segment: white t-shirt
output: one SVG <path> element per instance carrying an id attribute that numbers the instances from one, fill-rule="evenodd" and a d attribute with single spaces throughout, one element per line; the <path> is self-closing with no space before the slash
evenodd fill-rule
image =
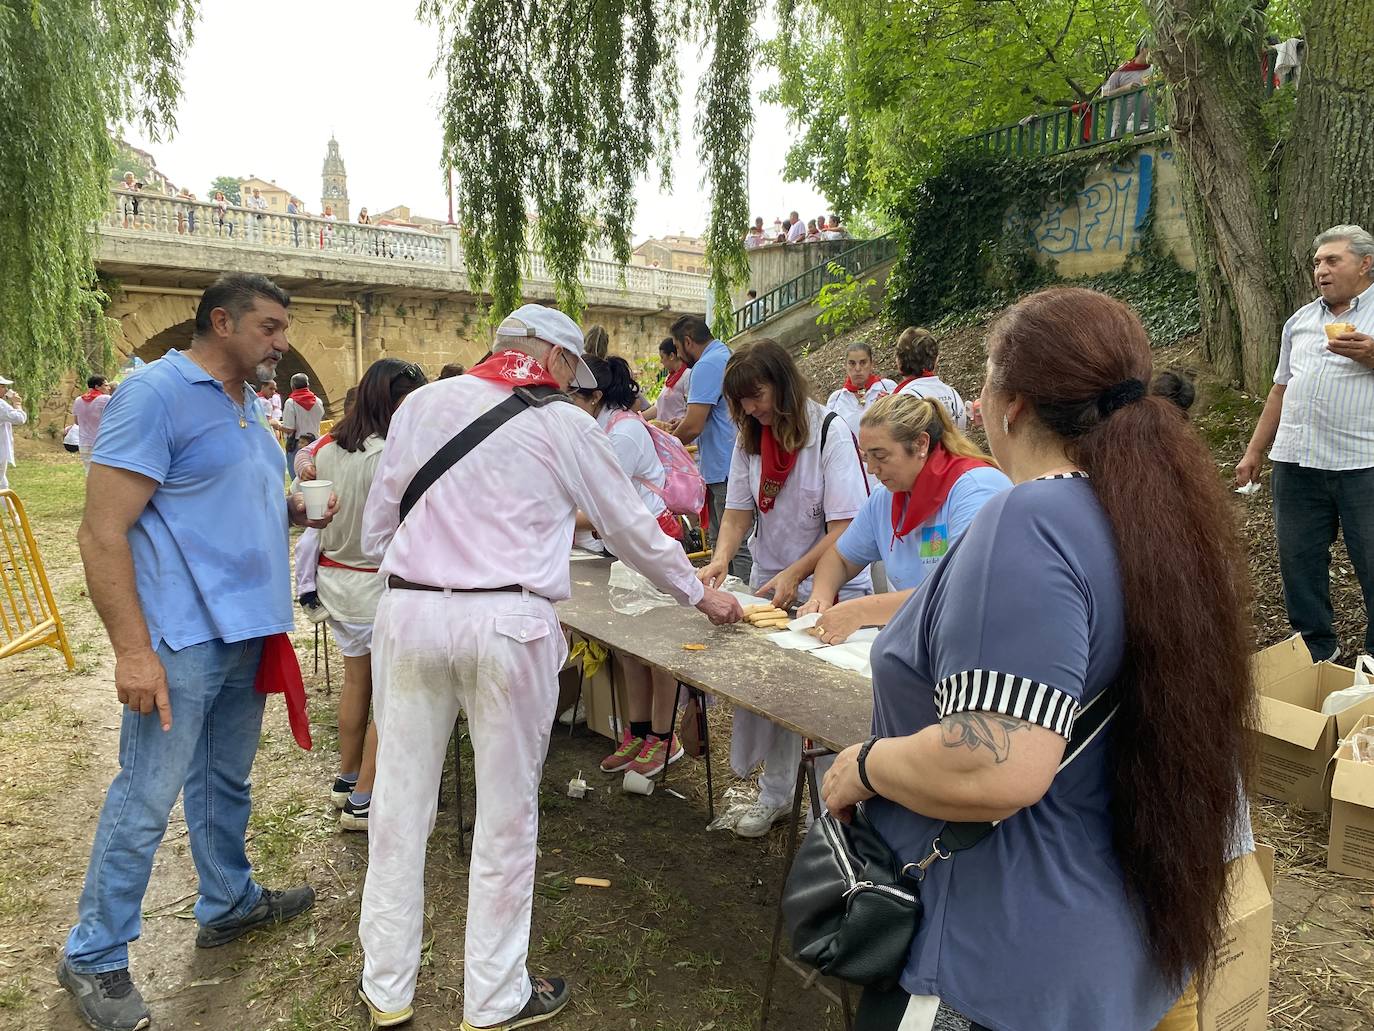
<path id="1" fill-rule="evenodd" d="M 289 396 L 283 407 L 282 424 L 290 434 L 299 437 L 307 434 L 316 437 L 320 436 L 320 427 L 323 420 L 324 411 L 323 402 L 317 401 L 308 411 Z"/>
<path id="2" fill-rule="evenodd" d="M 649 513 L 657 517 L 666 510 L 666 505 L 660 496 L 645 486 L 645 480 L 662 490 L 666 485 L 666 476 L 647 426 L 639 416 L 632 414 L 624 415 L 611 424 L 613 418 L 624 410 L 604 408 L 596 417 L 597 424 L 608 434 L 614 454 L 620 467 L 631 480 Z"/>
<path id="3" fill-rule="evenodd" d="M 361 624 L 372 623 L 385 585 L 379 573 L 356 570 L 376 567 L 376 563 L 364 552 L 362 544 L 362 521 L 369 492 L 385 446 L 384 438 L 374 435 L 365 440 L 362 451 L 346 452 L 332 440 L 316 451 L 314 457 L 318 478 L 332 481 L 340 508 L 328 526 L 320 531 L 321 554 L 352 568 L 346 569 L 321 565 L 317 574 L 317 590 L 320 601 L 332 617 L 343 622 Z"/>
<path id="4" fill-rule="evenodd" d="M 754 562 L 753 580 L 760 585 L 806 554 L 826 533 L 826 522 L 852 519 L 866 503 L 868 495 L 854 441 L 842 419 L 833 420 L 825 444 L 825 454 L 821 454 L 820 439 L 826 411 L 814 401 L 807 401 L 810 426 L 808 440 L 768 513 L 759 512 L 749 546 Z M 734 447 L 727 489 L 726 509 L 757 511 L 762 462 L 760 455 L 747 455 L 738 443 Z M 866 569 L 848 585 L 871 590 L 871 579 Z M 802 597 L 810 595 L 810 577 L 802 584 Z"/>
<path id="5" fill-rule="evenodd" d="M 853 392 L 842 387 L 831 394 L 825 408 L 840 415 L 857 439 L 863 413 L 879 398 L 895 391 L 897 383 L 888 379 L 881 379 L 865 391 L 861 399 Z"/>
<path id="6" fill-rule="evenodd" d="M 898 394 L 930 399 L 938 401 L 946 408 L 957 428 L 962 431 L 967 429 L 968 419 L 967 409 L 964 401 L 955 389 L 935 376 L 928 376 L 915 379 L 900 388 Z"/>
<path id="7" fill-rule="evenodd" d="M 788 231 L 787 242 L 790 243 L 801 242 L 805 237 L 807 230 L 805 223 L 799 220 L 791 225 Z"/>
<path id="8" fill-rule="evenodd" d="M 656 403 L 656 415 L 660 421 L 670 422 L 683 418 L 686 412 L 688 391 L 691 377 L 691 369 L 684 369 L 682 375 L 671 388 L 665 386 L 658 396 Z"/>

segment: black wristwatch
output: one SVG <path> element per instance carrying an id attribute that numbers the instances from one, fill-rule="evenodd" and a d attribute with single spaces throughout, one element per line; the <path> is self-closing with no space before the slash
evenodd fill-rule
<path id="1" fill-rule="evenodd" d="M 858 775 L 865 789 L 877 796 L 878 793 L 869 780 L 866 770 L 866 762 L 869 752 L 880 738 L 875 735 L 862 745 L 858 755 L 857 762 Z"/>

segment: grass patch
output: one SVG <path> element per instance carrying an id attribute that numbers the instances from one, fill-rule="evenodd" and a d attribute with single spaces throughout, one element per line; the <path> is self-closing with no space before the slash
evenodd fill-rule
<path id="1" fill-rule="evenodd" d="M 25 975 L 20 975 L 18 978 L 0 987 L 0 1009 L 18 1009 L 24 1002 L 29 993 L 29 978 Z"/>

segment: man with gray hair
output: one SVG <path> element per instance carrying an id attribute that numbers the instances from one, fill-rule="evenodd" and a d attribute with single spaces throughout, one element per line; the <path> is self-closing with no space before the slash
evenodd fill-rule
<path id="1" fill-rule="evenodd" d="M 572 384 L 593 390 L 597 381 L 583 360 L 584 338 L 578 326 L 560 311 L 529 303 L 499 323 L 492 355 L 463 375 L 435 382 L 411 394 L 393 418 L 363 518 L 363 550 L 377 559 L 386 587 L 374 620 L 374 701 L 379 744 L 369 832 L 369 860 L 359 930 L 365 956 L 359 994 L 377 1028 L 409 1022 L 423 943 L 425 843 L 434 825 L 438 788 L 449 736 L 460 708 L 466 712 L 474 754 L 477 800 L 466 923 L 463 1029 L 515 1028 L 546 1020 L 567 1005 L 569 990 L 560 978 L 533 976 L 526 969 L 535 874 L 539 785 L 558 697 L 557 676 L 568 650 L 553 603 L 571 596 L 569 550 L 577 516 L 582 512 L 617 555 L 681 604 L 694 606 L 715 623 L 735 622 L 743 615 L 734 596 L 701 586 L 679 543 L 664 533 L 617 462 L 607 434 L 563 393 Z"/>
<path id="2" fill-rule="evenodd" d="M 1339 225 L 1314 239 L 1313 276 L 1320 297 L 1297 311 L 1285 324 L 1274 383 L 1244 457 L 1237 467 L 1237 484 L 1258 482 L 1265 449 L 1272 445 L 1274 508 L 1285 603 L 1292 626 L 1301 633 L 1314 661 L 1338 659 L 1342 651 L 1334 630 L 1329 580 L 1330 550 L 1340 526 L 1367 606 L 1364 652 L 1374 652 L 1374 472 L 1374 236 L 1357 225 Z"/>
<path id="3" fill-rule="evenodd" d="M 309 377 L 303 373 L 296 373 L 291 378 L 292 392 L 282 406 L 281 423 L 286 432 L 287 469 L 293 469 L 296 451 L 319 437 L 325 407 L 310 389 Z"/>

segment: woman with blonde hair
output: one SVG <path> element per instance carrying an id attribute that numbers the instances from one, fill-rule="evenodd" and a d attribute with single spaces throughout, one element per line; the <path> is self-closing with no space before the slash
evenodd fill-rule
<path id="1" fill-rule="evenodd" d="M 895 355 L 903 378 L 893 393 L 929 398 L 939 401 L 948 411 L 955 426 L 961 430 L 967 429 L 968 421 L 967 406 L 957 390 L 939 378 L 938 374 L 939 344 L 937 339 L 929 330 L 919 327 L 908 327 L 898 337 L 894 345 Z"/>
<path id="2" fill-rule="evenodd" d="M 712 560 L 698 575 L 710 586 L 719 586 L 747 533 L 753 560 L 750 588 L 783 609 L 808 598 L 815 566 L 866 503 L 866 486 L 854 439 L 843 420 L 810 399 L 807 384 L 790 353 L 773 340 L 759 340 L 736 351 L 726 362 L 722 390 L 739 433 L 730 465 L 724 510 Z M 790 811 L 801 744 L 800 738 L 751 713 L 736 710 L 731 737 L 731 766 L 743 778 L 762 760 L 764 764 L 758 800 L 735 826 L 741 837 L 762 837 L 777 819 Z M 869 572 L 865 570 L 836 588 L 844 598 L 872 592 Z"/>
<path id="3" fill-rule="evenodd" d="M 862 626 L 884 626 L 966 530 L 983 504 L 1012 484 L 989 457 L 955 427 L 945 407 L 935 400 L 891 394 L 876 401 L 862 416 L 859 440 L 870 476 L 878 482 L 867 503 L 817 565 L 812 596 L 799 613 L 821 612 L 817 633 L 826 644 L 841 643 Z M 838 587 L 872 563 L 882 561 L 893 591 L 834 603 Z"/>

